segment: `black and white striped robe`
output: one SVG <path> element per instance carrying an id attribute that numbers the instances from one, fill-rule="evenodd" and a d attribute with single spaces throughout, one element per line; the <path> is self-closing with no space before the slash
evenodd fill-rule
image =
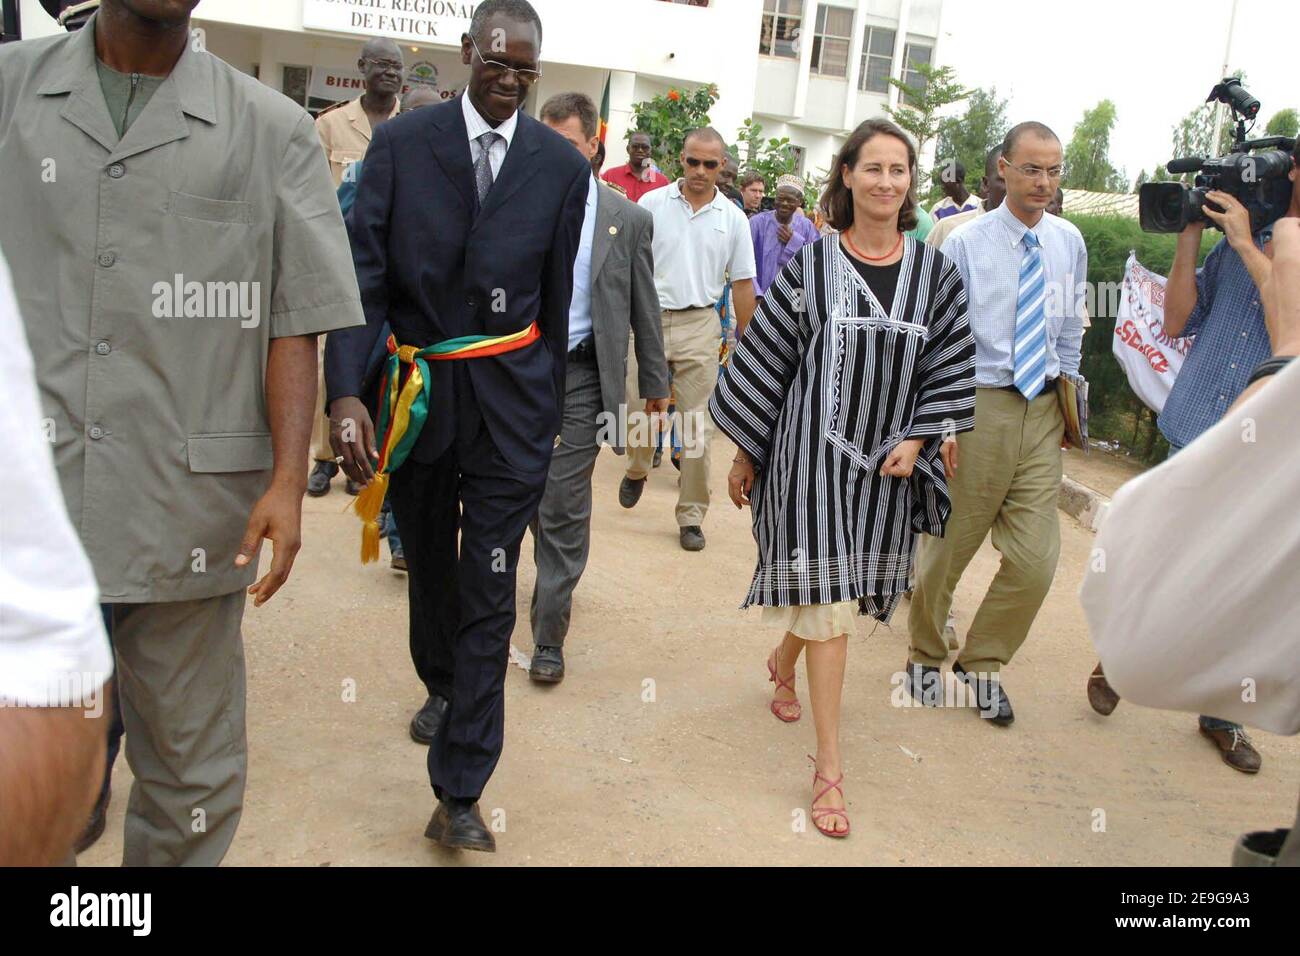
<path id="1" fill-rule="evenodd" d="M 714 422 L 755 462 L 756 478 L 750 501 L 759 561 L 744 606 L 812 606 L 859 599 L 861 612 L 887 622 L 908 583 L 914 532 L 942 536 L 951 508 L 940 452 L 942 437 L 973 429 L 975 404 L 974 343 L 967 318 L 964 286 L 956 266 L 935 249 L 906 237 L 893 308 L 887 315 L 843 249 L 836 234 L 806 245 L 780 272 L 744 333 L 709 405 Z M 878 475 L 883 459 L 902 439 L 927 437 L 909 480 Z"/>

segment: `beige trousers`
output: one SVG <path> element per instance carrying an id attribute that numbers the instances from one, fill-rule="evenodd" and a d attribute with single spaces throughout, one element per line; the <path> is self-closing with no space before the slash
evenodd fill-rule
<path id="1" fill-rule="evenodd" d="M 326 335 L 318 335 L 318 377 L 316 407 L 311 440 L 311 454 L 314 461 L 334 462 L 335 456 L 330 443 L 330 421 L 325 409 L 326 392 L 324 378 L 324 355 Z"/>
<path id="2" fill-rule="evenodd" d="M 664 352 L 671 371 L 678 426 L 683 444 L 679 492 L 676 516 L 679 527 L 702 526 L 709 504 L 709 434 L 712 425 L 707 408 L 718 378 L 721 329 L 719 316 L 714 308 L 662 313 Z M 653 467 L 654 444 L 646 442 L 648 429 L 629 427 L 626 476 L 634 481 L 645 478 Z M 627 398 L 630 419 L 645 407 L 637 385 L 638 370 L 634 349 L 629 348 Z"/>
<path id="3" fill-rule="evenodd" d="M 911 662 L 938 667 L 949 653 L 942 634 L 957 582 L 989 533 L 1003 560 L 972 622 L 957 661 L 969 672 L 996 672 L 1011 659 L 1025 639 L 1054 578 L 1060 551 L 1060 529 L 1057 503 L 1062 477 L 1061 443 L 1065 424 L 1054 389 L 1028 402 L 1016 392 L 981 387 L 977 389 L 975 430 L 958 436 L 958 471 L 950 486 L 953 510 L 943 539 L 921 536 L 910 615 Z"/>
<path id="4" fill-rule="evenodd" d="M 226 595 L 193 601 L 114 605 L 113 636 L 125 737 L 123 751 L 135 777 L 126 811 L 123 866 L 219 865 L 233 840 L 241 814 L 246 777 L 245 672 L 241 625 L 246 595 L 243 589 Z"/>

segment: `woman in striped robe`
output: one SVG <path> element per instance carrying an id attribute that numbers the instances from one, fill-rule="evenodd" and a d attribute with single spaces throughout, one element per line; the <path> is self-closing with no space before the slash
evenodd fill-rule
<path id="1" fill-rule="evenodd" d="M 837 233 L 805 246 L 779 274 L 750 322 L 709 406 L 714 419 L 739 448 L 728 484 L 735 505 L 751 504 L 759 561 L 743 607 L 763 606 L 762 621 L 782 627 L 786 636 L 768 659 L 769 679 L 778 685 L 770 708 L 781 721 L 794 722 L 802 712 L 794 688 L 796 662 L 805 647 L 817 745 L 812 819 L 823 834 L 840 837 L 848 835 L 838 737 L 840 700 L 848 636 L 857 611 L 887 622 L 907 584 L 916 532 L 941 536 L 950 511 L 946 480 L 956 469 L 956 434 L 974 428 L 974 343 L 966 316 L 965 292 L 957 268 L 938 251 L 903 235 L 915 225 L 915 151 L 904 133 L 890 122 L 872 119 L 855 130 L 837 158 L 821 206 Z"/>

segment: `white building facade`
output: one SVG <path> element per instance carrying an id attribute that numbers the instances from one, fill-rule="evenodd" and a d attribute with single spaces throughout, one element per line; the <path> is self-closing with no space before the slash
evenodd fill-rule
<path id="1" fill-rule="evenodd" d="M 762 125 L 764 138 L 787 136 L 800 154 L 800 170 L 813 174 L 826 167 L 848 131 L 898 99 L 887 77 L 907 78 L 908 59 L 936 63 L 943 0 L 532 0 L 544 24 L 542 75 L 525 107 L 534 116 L 543 101 L 553 93 L 574 90 L 586 93 L 599 104 L 608 78 L 611 95 L 607 166 L 626 161 L 624 143 L 635 103 L 683 86 L 717 85 L 719 97 L 710 118 L 729 143 L 748 116 Z M 411 81 L 433 86 L 444 98 L 463 89 L 470 69 L 460 61 L 460 40 L 478 3 L 470 0 L 202 0 L 193 15 L 208 50 L 315 111 L 334 101 L 360 95 L 357 61 L 362 44 L 371 37 L 389 37 L 400 44 Z M 20 0 L 24 37 L 53 33 L 55 28 L 36 0 Z"/>

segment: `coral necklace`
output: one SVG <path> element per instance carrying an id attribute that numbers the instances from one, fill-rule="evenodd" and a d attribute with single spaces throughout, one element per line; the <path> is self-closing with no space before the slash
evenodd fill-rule
<path id="1" fill-rule="evenodd" d="M 852 240 L 850 231 L 846 231 L 842 234 L 851 251 L 857 256 L 862 259 L 873 262 L 880 261 L 891 257 L 897 251 L 903 240 L 903 233 L 899 232 L 898 240 L 894 246 L 884 255 L 875 257 L 867 255 L 858 249 Z"/>

